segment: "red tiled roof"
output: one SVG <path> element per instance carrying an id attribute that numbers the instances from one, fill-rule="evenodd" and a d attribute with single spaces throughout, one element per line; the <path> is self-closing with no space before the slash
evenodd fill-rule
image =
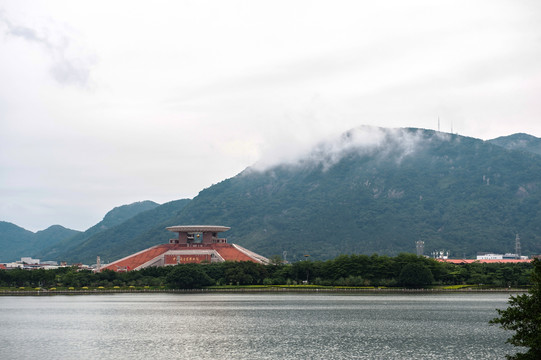
<path id="1" fill-rule="evenodd" d="M 0 264 L 0 269 L 5 270 L 6 268 L 7 267 L 3 264 Z"/>
<path id="2" fill-rule="evenodd" d="M 225 261 L 254 261 L 254 259 L 243 253 L 229 244 L 223 244 L 229 246 L 216 246 L 215 249 Z"/>
<path id="3" fill-rule="evenodd" d="M 118 260 L 102 268 L 102 270 L 125 271 L 133 270 L 158 257 L 171 250 L 176 250 L 180 251 L 185 250 L 190 252 L 190 257 L 181 253 L 182 263 L 191 262 L 200 262 L 204 259 L 196 252 L 199 250 L 205 251 L 214 250 L 226 261 L 247 261 L 260 262 L 234 247 L 232 244 L 222 243 L 204 245 L 189 247 L 177 244 L 164 244 L 155 246 Z M 176 262 L 166 254 L 165 263 L 166 265 L 176 264 Z M 179 254 L 175 252 L 177 258 Z"/>
<path id="4" fill-rule="evenodd" d="M 104 270 L 106 269 L 115 271 L 122 270 L 132 270 L 164 253 L 170 249 L 171 245 L 169 244 L 165 244 L 161 245 L 158 245 L 142 251 L 124 258 L 112 263 L 102 269 Z"/>

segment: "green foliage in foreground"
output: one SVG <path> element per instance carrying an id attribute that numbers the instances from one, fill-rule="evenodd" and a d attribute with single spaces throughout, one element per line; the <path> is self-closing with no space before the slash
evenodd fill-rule
<path id="1" fill-rule="evenodd" d="M 94 288 L 165 287 L 176 289 L 187 289 L 214 286 L 282 286 L 315 285 L 322 287 L 395 287 L 419 287 L 436 286 L 442 288 L 461 287 L 467 284 L 471 285 L 497 287 L 528 286 L 532 267 L 531 263 L 507 264 L 486 264 L 476 263 L 461 266 L 439 262 L 435 260 L 404 253 L 394 257 L 374 255 L 342 255 L 328 261 L 311 261 L 307 260 L 289 264 L 262 265 L 251 262 L 232 262 L 197 264 L 185 264 L 159 268 L 153 267 L 135 271 L 117 273 L 108 270 L 97 273 L 75 268 L 61 268 L 54 270 L 0 270 L 0 287 L 33 289 L 37 287 L 42 288 L 71 288 L 80 289 L 84 287 Z"/>
<path id="2" fill-rule="evenodd" d="M 503 329 L 515 331 L 515 334 L 506 341 L 516 346 L 529 348 L 526 353 L 518 353 L 512 356 L 507 356 L 508 359 L 522 360 L 530 360 L 541 359 L 541 261 L 536 259 L 533 263 L 534 269 L 532 276 L 533 285 L 527 294 L 512 296 L 509 301 L 509 307 L 504 310 L 497 310 L 500 317 L 491 320 L 491 324 L 499 324 Z"/>

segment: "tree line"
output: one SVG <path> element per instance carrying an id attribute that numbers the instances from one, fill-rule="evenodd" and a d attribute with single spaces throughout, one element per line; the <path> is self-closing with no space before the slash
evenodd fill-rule
<path id="1" fill-rule="evenodd" d="M 0 270 L 0 287 L 82 287 L 141 286 L 179 288 L 198 288 L 217 285 L 288 285 L 309 284 L 327 286 L 423 287 L 434 285 L 486 285 L 499 287 L 526 286 L 530 284 L 532 265 L 528 263 L 505 264 L 501 263 L 475 263 L 460 265 L 445 263 L 412 254 L 403 253 L 395 257 L 372 255 L 342 255 L 328 261 L 312 261 L 308 259 L 290 264 L 282 264 L 280 257 L 273 257 L 271 265 L 264 265 L 251 262 L 231 262 L 196 264 L 182 264 L 166 267 L 153 267 L 127 272 L 115 272 L 108 270 L 97 272 L 68 267 L 48 270 Z"/>

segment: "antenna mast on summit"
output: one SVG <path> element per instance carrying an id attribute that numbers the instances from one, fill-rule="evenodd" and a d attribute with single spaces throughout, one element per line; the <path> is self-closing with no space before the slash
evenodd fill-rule
<path id="1" fill-rule="evenodd" d="M 440 132 L 440 118 L 438 115 L 438 132 Z"/>

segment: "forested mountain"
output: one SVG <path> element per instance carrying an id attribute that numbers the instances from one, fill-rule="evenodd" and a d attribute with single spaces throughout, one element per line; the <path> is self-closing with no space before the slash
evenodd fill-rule
<path id="1" fill-rule="evenodd" d="M 427 253 L 436 249 L 449 249 L 454 256 L 474 256 L 477 251 L 513 252 L 515 233 L 521 234 L 523 253 L 541 253 L 541 157 L 533 154 L 511 151 L 476 139 L 415 129 L 392 130 L 386 129 L 375 130 L 360 128 L 347 133 L 338 141 L 324 144 L 296 163 L 278 166 L 261 171 L 252 169 L 203 191 L 185 209 L 178 223 L 191 223 L 199 219 L 233 227 L 227 237 L 239 244 L 268 256 L 287 251 L 291 259 L 300 259 L 304 253 L 317 258 L 330 258 L 342 253 L 375 253 L 395 255 L 402 251 L 415 252 L 415 241 L 423 239 Z"/>
<path id="2" fill-rule="evenodd" d="M 69 253 L 86 261 L 97 255 L 113 260 L 155 244 L 165 242 L 172 236 L 164 228 L 171 225 L 190 224 L 214 224 L 231 226 L 231 230 L 224 234 L 230 242 L 237 243 L 265 256 L 280 255 L 286 250 L 288 260 L 299 260 L 305 255 L 318 259 L 327 259 L 349 253 L 396 255 L 401 252 L 415 252 L 415 241 L 425 241 L 425 254 L 435 250 L 450 250 L 452 257 L 473 256 L 479 251 L 513 252 L 515 235 L 520 233 L 523 254 L 541 253 L 541 155 L 511 150 L 477 139 L 420 129 L 378 129 L 362 127 L 348 132 L 340 138 L 320 144 L 308 154 L 279 165 L 262 169 L 256 166 L 202 191 L 175 216 L 147 230 L 142 228 L 138 236 L 88 239 L 83 248 L 73 248 Z M 92 253 L 98 246 L 101 251 Z"/>
<path id="3" fill-rule="evenodd" d="M 535 154 L 536 138 L 518 134 L 489 141 L 419 129 L 386 129 L 362 127 L 350 131 L 337 139 L 329 139 L 308 153 L 275 166 L 256 165 L 231 178 L 203 190 L 192 200 L 178 200 L 159 206 L 151 202 L 138 203 L 113 209 L 101 222 L 85 232 L 59 242 L 55 246 L 30 254 L 45 260 L 62 260 L 93 263 L 98 255 L 105 261 L 111 261 L 167 240 L 173 235 L 164 229 L 168 226 L 187 224 L 213 224 L 231 226 L 231 230 L 224 234 L 230 242 L 237 243 L 265 256 L 282 255 L 285 250 L 288 260 L 298 260 L 309 254 L 314 259 L 327 259 L 347 253 L 396 255 L 401 252 L 415 252 L 415 241 L 424 240 L 426 254 L 434 250 L 449 250 L 454 257 L 474 256 L 477 251 L 498 252 L 513 252 L 516 233 L 520 234 L 523 254 L 541 254 L 541 156 Z M 11 224 L 0 223 L 0 234 L 17 234 L 17 244 L 25 243 L 33 234 Z M 14 247 L 1 236 L 3 255 Z M 521 146 L 511 145 L 519 141 Z"/>
<path id="4" fill-rule="evenodd" d="M 182 210 L 190 201 L 188 198 L 180 200 L 172 201 L 140 213 L 117 225 L 96 233 L 88 237 L 77 246 L 58 253 L 57 257 L 69 262 L 76 262 L 83 261 L 86 263 L 92 263 L 96 260 L 96 256 L 101 256 L 103 263 L 110 262 L 124 256 L 160 243 L 161 239 L 157 242 L 152 240 L 155 236 L 155 232 L 168 236 L 172 234 L 164 228 L 175 224 L 175 219 Z"/>
<path id="5" fill-rule="evenodd" d="M 11 223 L 2 221 L 0 224 L 0 261 L 11 261 L 20 259 L 20 251 L 25 252 L 32 246 L 34 233 L 31 232 Z"/>
<path id="6" fill-rule="evenodd" d="M 492 143 L 510 150 L 517 150 L 531 152 L 541 155 L 541 139 L 527 134 L 520 133 L 507 136 L 500 137 L 488 141 Z"/>
<path id="7" fill-rule="evenodd" d="M 5 262 L 20 260 L 21 257 L 30 256 L 34 255 L 37 251 L 41 250 L 45 247 L 60 241 L 74 236 L 78 231 L 65 228 L 59 225 L 54 225 L 44 230 L 34 233 L 11 223 L 0 221 L 0 261 Z"/>
<path id="8" fill-rule="evenodd" d="M 82 244 L 93 235 L 109 229 L 125 221 L 142 212 L 156 208 L 160 204 L 150 201 L 143 201 L 117 207 L 108 212 L 101 221 L 84 232 L 80 232 L 73 236 L 62 239 L 63 241 L 53 242 L 44 247 L 37 249 L 33 252 L 33 256 L 41 259 L 52 260 L 69 260 L 59 256 L 66 253 Z"/>
<path id="9" fill-rule="evenodd" d="M 76 230 L 68 229 L 60 225 L 54 225 L 44 230 L 38 231 L 34 234 L 35 242 L 40 245 L 33 247 L 36 249 L 42 249 L 65 239 L 71 238 L 82 232 Z M 32 254 L 36 253 L 34 251 Z"/>

